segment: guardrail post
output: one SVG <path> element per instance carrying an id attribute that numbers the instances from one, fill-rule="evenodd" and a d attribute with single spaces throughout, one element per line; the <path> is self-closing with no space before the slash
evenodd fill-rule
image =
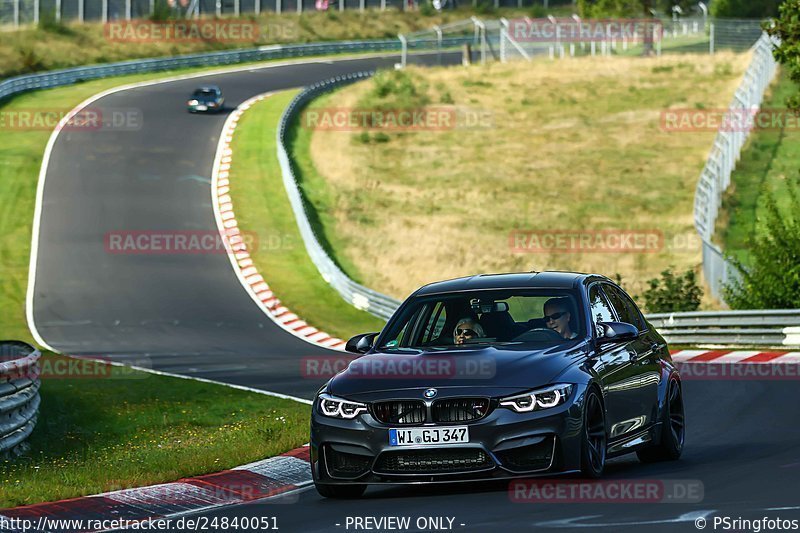
<path id="1" fill-rule="evenodd" d="M 14 0 L 13 5 L 13 23 L 15 28 L 19 28 L 20 18 L 20 0 Z"/>
<path id="2" fill-rule="evenodd" d="M 365 0 L 359 0 L 359 11 L 361 12 L 365 11 Z"/>
<path id="3" fill-rule="evenodd" d="M 299 14 L 301 14 L 303 10 L 303 0 L 297 0 L 297 7 L 296 12 Z M 342 2 L 345 0 L 341 0 Z"/>
<path id="4" fill-rule="evenodd" d="M 407 41 L 406 37 L 402 34 L 398 34 L 398 37 L 401 43 L 401 64 L 402 68 L 405 68 L 407 64 L 407 53 L 408 55 Z"/>
<path id="5" fill-rule="evenodd" d="M 129 21 L 132 17 L 132 0 L 125 0 L 125 19 Z"/>
<path id="6" fill-rule="evenodd" d="M 222 13 L 222 4 L 221 0 L 216 0 L 215 5 L 215 13 L 217 17 L 221 17 Z"/>
<path id="7" fill-rule="evenodd" d="M 56 0 L 55 11 L 55 18 L 56 22 L 60 22 L 61 21 L 62 9 L 62 0 Z"/>
<path id="8" fill-rule="evenodd" d="M 109 0 L 102 0 L 101 5 L 101 19 L 104 24 L 108 22 L 108 4 Z"/>
<path id="9" fill-rule="evenodd" d="M 237 17 L 240 15 L 240 0 L 234 0 L 234 12 Z"/>
<path id="10" fill-rule="evenodd" d="M 433 28 L 437 35 L 437 64 L 440 65 L 442 64 L 441 59 L 442 45 L 443 37 L 443 33 L 439 25 L 435 25 Z"/>
<path id="11" fill-rule="evenodd" d="M 710 55 L 714 55 L 715 51 L 715 27 L 714 23 L 710 23 L 710 32 L 709 51 Z"/>
<path id="12" fill-rule="evenodd" d="M 277 14 L 281 14 L 282 10 L 282 0 L 276 0 L 276 12 Z"/>

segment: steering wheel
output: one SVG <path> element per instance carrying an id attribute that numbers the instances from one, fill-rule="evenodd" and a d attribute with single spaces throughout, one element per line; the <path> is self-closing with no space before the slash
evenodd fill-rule
<path id="1" fill-rule="evenodd" d="M 534 328 L 520 335 L 513 340 L 515 341 L 551 341 L 555 340 L 562 341 L 565 339 L 557 332 L 548 328 Z"/>

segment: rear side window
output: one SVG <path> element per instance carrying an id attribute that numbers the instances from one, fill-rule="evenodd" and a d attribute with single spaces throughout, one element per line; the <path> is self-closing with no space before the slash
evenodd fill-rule
<path id="1" fill-rule="evenodd" d="M 641 331 L 647 329 L 646 324 L 638 308 L 635 304 L 622 290 L 615 286 L 609 285 L 604 285 L 604 292 L 608 295 L 610 302 L 616 311 L 620 321 L 629 323 L 635 326 Z"/>
<path id="2" fill-rule="evenodd" d="M 589 291 L 589 302 L 593 324 L 600 322 L 616 321 L 610 305 L 599 284 L 594 284 Z"/>

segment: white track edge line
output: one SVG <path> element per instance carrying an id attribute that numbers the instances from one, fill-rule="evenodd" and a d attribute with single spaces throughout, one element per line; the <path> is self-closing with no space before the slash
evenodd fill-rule
<path id="1" fill-rule="evenodd" d="M 135 365 L 131 365 L 118 361 L 112 361 L 96 358 L 65 355 L 67 357 L 82 360 L 94 361 L 112 365 L 112 366 L 123 367 L 151 374 L 188 380 L 211 384 L 221 385 L 235 389 L 283 399 L 291 400 L 308 405 L 313 405 L 313 401 L 307 399 L 284 394 L 246 386 L 218 381 L 199 377 L 173 373 Z"/>

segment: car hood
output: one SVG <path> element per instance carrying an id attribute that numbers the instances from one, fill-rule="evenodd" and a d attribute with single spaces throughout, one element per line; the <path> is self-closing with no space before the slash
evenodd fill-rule
<path id="1" fill-rule="evenodd" d="M 365 401 L 385 397 L 386 391 L 412 391 L 418 389 L 437 388 L 439 397 L 451 395 L 462 395 L 467 391 L 484 396 L 500 396 L 519 391 L 525 391 L 549 384 L 569 367 L 585 359 L 585 343 L 574 342 L 566 345 L 562 344 L 534 349 L 517 345 L 505 346 L 479 346 L 430 351 L 404 349 L 378 352 L 363 356 L 351 362 L 347 368 L 332 378 L 328 385 L 328 392 L 334 395 Z"/>

